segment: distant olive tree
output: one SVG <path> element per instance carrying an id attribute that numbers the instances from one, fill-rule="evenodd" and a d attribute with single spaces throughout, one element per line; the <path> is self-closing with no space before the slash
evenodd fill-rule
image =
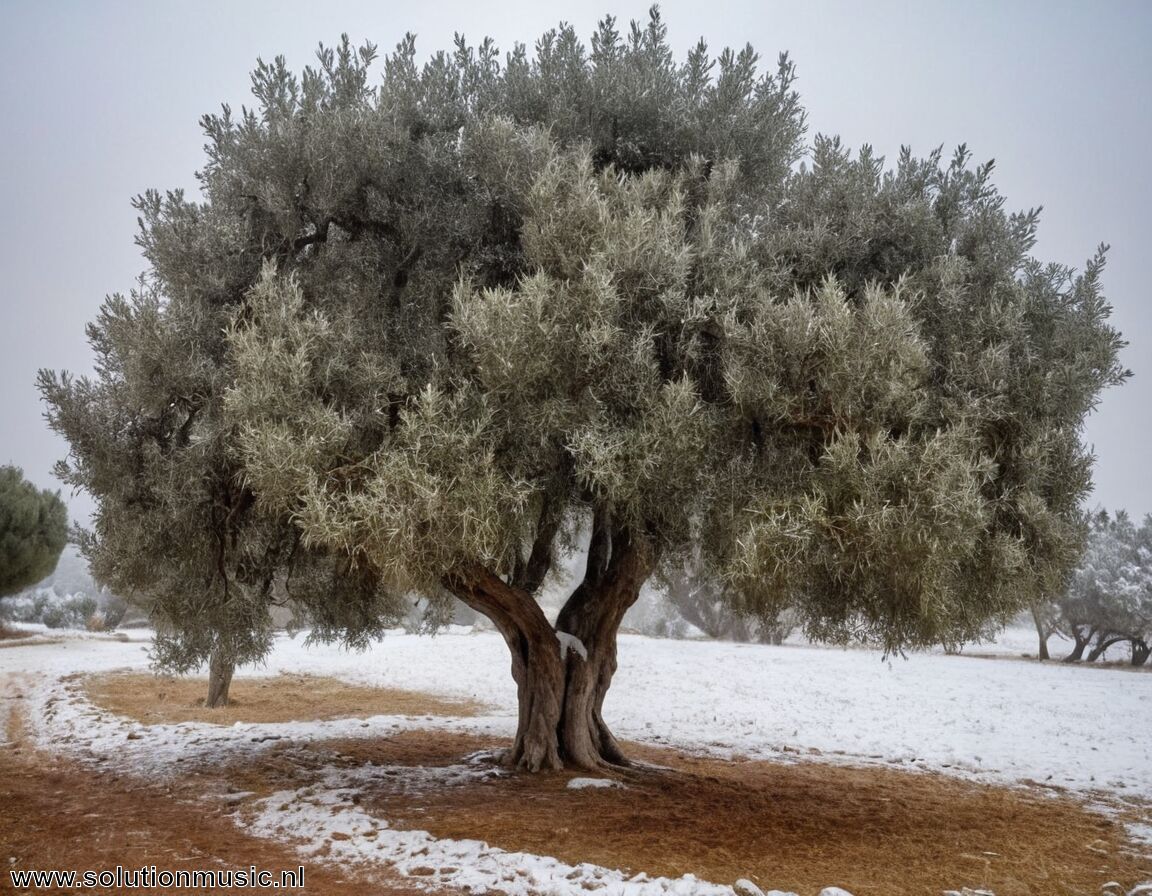
<path id="1" fill-rule="evenodd" d="M 616 631 L 647 579 L 698 557 L 733 609 L 768 618 L 787 604 L 811 637 L 900 648 L 975 637 L 990 618 L 1006 619 L 1061 582 L 1079 550 L 1077 512 L 1091 473 L 1080 425 L 1104 388 L 1125 378 L 1100 281 L 1103 251 L 1081 272 L 1031 259 L 1038 214 L 1008 212 L 986 165 L 904 151 L 890 168 L 867 147 L 854 155 L 832 137 L 804 145 L 805 121 L 789 60 L 762 74 L 752 48 L 711 57 L 703 43 L 677 62 L 657 14 L 624 35 L 606 18 L 586 48 L 567 25 L 502 58 L 490 41 L 438 54 L 421 67 L 408 37 L 369 81 L 376 48 L 339 45 L 298 77 L 279 59 L 254 72 L 255 107 L 208 117 L 202 201 L 152 191 L 138 200 L 150 276 L 134 297 L 110 299 L 90 332 L 101 374 L 94 382 L 42 375 L 52 422 L 73 444 L 64 479 L 95 494 L 100 508 L 87 550 L 117 590 L 149 589 L 167 626 L 160 657 L 180 665 L 204 659 L 225 639 L 234 655 L 254 657 L 267 649 L 267 604 L 293 599 L 321 636 L 362 640 L 407 606 L 397 595 L 454 596 L 490 619 L 507 641 L 519 699 L 519 728 L 507 760 L 526 769 L 625 763 L 601 710 L 616 667 Z M 584 538 L 583 570 L 553 626 L 537 602 L 553 565 Z"/>
<path id="2" fill-rule="evenodd" d="M 1086 550 L 1065 591 L 1056 604 L 1055 628 L 1074 642 L 1066 661 L 1096 661 L 1112 646 L 1129 643 L 1132 665 L 1142 665 L 1148 660 L 1152 643 L 1152 516 L 1147 516 L 1138 527 L 1123 510 L 1111 515 L 1104 510 L 1091 516 Z"/>
<path id="3" fill-rule="evenodd" d="M 68 524 L 66 507 L 57 493 L 39 489 L 23 477 L 22 469 L 12 466 L 2 466 L 0 470 L 0 597 L 15 594 L 41 581 L 52 573 L 67 542 Z"/>
<path id="4" fill-rule="evenodd" d="M 183 674 L 207 665 L 209 678 L 205 702 L 208 707 L 227 705 L 234 667 L 263 658 L 271 646 L 273 605 L 295 601 L 319 633 L 327 631 L 341 601 L 347 601 L 361 639 L 380 633 L 399 608 L 368 567 L 354 567 L 346 556 L 323 556 L 300 545 L 300 533 L 287 516 L 258 507 L 235 456 L 235 432 L 223 417 L 223 388 L 230 380 L 223 333 L 230 319 L 225 272 L 203 268 L 192 254 L 177 260 L 167 254 L 173 225 L 146 222 L 143 240 L 156 271 L 129 295 L 111 295 L 87 333 L 97 361 L 93 378 L 42 371 L 39 378 L 51 425 L 73 445 L 69 460 L 57 464 L 57 475 L 72 486 L 86 489 L 98 500 L 92 527 L 79 534 L 79 545 L 96 580 L 148 611 L 157 631 L 152 659 L 161 670 Z M 215 232 L 199 212 L 187 212 L 209 236 Z M 240 263 L 228 254 L 219 260 L 224 267 Z"/>
<path id="5" fill-rule="evenodd" d="M 703 571 L 698 563 L 689 561 L 680 569 L 666 571 L 661 582 L 663 595 L 668 604 L 686 621 L 713 639 L 781 645 L 798 625 L 798 614 L 789 607 L 771 608 L 769 616 L 758 615 L 754 609 L 740 607 L 737 599 L 726 593 L 725 581 Z"/>
<path id="6" fill-rule="evenodd" d="M 1051 659 L 1048 643 L 1051 637 L 1059 632 L 1059 606 L 1057 602 L 1047 597 L 1041 597 L 1030 606 L 1029 613 L 1038 637 L 1038 650 L 1037 657 L 1041 662 Z"/>

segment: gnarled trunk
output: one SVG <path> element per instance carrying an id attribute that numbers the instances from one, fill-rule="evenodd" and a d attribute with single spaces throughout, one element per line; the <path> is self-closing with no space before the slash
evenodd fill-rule
<path id="1" fill-rule="evenodd" d="M 214 650 L 210 657 L 209 664 L 209 673 L 208 694 L 204 706 L 211 708 L 226 706 L 229 702 L 229 690 L 235 667 L 235 663 L 220 650 Z"/>
<path id="2" fill-rule="evenodd" d="M 595 522 L 585 577 L 560 612 L 555 626 L 561 638 L 576 638 L 579 643 L 565 652 L 565 690 L 560 735 L 562 755 L 567 762 L 579 767 L 592 769 L 609 765 L 626 765 L 626 759 L 602 716 L 603 702 L 617 667 L 617 634 L 625 613 L 637 600 L 640 589 L 652 571 L 652 556 L 646 545 L 626 530 L 612 531 L 603 517 Z"/>
<path id="3" fill-rule="evenodd" d="M 480 565 L 462 565 L 445 578 L 444 584 L 466 604 L 489 618 L 503 636 L 512 656 L 512 674 L 517 686 L 519 712 L 516 739 L 505 760 L 514 767 L 530 771 L 575 767 L 594 771 L 626 764 L 626 759 L 602 716 L 603 702 L 617 667 L 617 633 L 623 618 L 652 569 L 651 553 L 646 544 L 623 529 L 610 530 L 605 519 L 597 518 L 585 577 L 561 612 L 553 629 L 529 590 L 508 583 Z"/>
<path id="4" fill-rule="evenodd" d="M 1121 636 L 1116 636 L 1108 638 L 1101 635 L 1095 645 L 1086 658 L 1088 662 L 1094 662 L 1102 656 L 1106 652 L 1108 648 L 1127 639 Z"/>
<path id="5" fill-rule="evenodd" d="M 1141 638 L 1132 639 L 1131 646 L 1131 664 L 1134 666 L 1140 666 L 1144 665 L 1152 654 L 1152 645 Z"/>
<path id="6" fill-rule="evenodd" d="M 529 592 L 508 584 L 478 563 L 460 567 L 444 579 L 444 584 L 465 604 L 490 619 L 503 636 L 511 655 L 511 669 L 518 693 L 518 725 L 514 745 L 507 758 L 509 765 L 531 771 L 562 768 L 556 733 L 560 719 L 564 680 L 559 641 L 539 606 Z"/>

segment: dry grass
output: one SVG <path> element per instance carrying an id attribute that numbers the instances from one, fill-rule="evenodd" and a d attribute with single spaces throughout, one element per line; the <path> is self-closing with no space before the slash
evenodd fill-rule
<path id="1" fill-rule="evenodd" d="M 378 715 L 436 716 L 474 716 L 486 710 L 477 702 L 446 699 L 420 692 L 352 685 L 330 677 L 294 675 L 235 679 L 230 688 L 231 705 L 212 709 L 202 706 L 208 683 L 204 678 L 178 678 L 140 673 L 113 672 L 90 676 L 84 681 L 89 699 L 103 709 L 148 724 L 194 721 L 229 725 L 239 722 L 263 723 L 344 718 L 365 718 Z"/>
<path id="2" fill-rule="evenodd" d="M 632 872 L 677 876 L 687 873 L 722 883 L 746 877 L 761 884 L 806 893 L 836 884 L 859 896 L 938 892 L 963 886 L 990 889 L 1000 896 L 1099 893 L 1102 883 L 1116 879 L 1130 886 L 1152 876 L 1152 855 L 1139 856 L 1127 842 L 1122 825 L 1067 798 L 969 783 L 938 775 L 881 769 L 750 761 L 731 762 L 632 746 L 632 754 L 667 767 L 627 775 L 625 788 L 568 790 L 571 774 L 522 775 L 411 794 L 400 788 L 375 792 L 361 805 L 397 826 L 425 829 L 439 837 L 479 839 L 508 850 L 551 855 L 571 863 L 586 861 Z M 390 763 L 449 764 L 470 750 L 494 746 L 474 738 L 447 741 L 413 732 L 376 742 L 344 741 L 330 745 L 346 757 Z"/>

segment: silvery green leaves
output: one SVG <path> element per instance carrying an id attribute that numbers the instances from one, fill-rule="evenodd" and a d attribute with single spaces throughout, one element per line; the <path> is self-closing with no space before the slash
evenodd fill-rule
<path id="1" fill-rule="evenodd" d="M 149 274 L 134 297 L 110 299 L 90 332 L 100 367 L 94 380 L 44 377 L 53 422 L 73 444 L 69 483 L 91 490 L 101 504 L 90 552 L 107 577 L 163 598 L 166 617 L 194 657 L 214 625 L 259 628 L 257 607 L 292 601 L 321 636 L 363 641 L 399 611 L 407 588 L 438 596 L 451 569 L 457 585 L 533 596 L 554 559 L 589 525 L 606 555 L 587 572 L 586 600 L 612 567 L 619 577 L 609 602 L 625 605 L 653 560 L 719 581 L 728 607 L 772 620 L 789 603 L 814 636 L 877 640 L 891 649 L 962 636 L 1061 582 L 1075 557 L 1091 463 L 1078 429 L 1103 388 L 1123 380 L 1096 257 L 1082 274 L 1029 260 L 1037 213 L 1010 214 L 991 182 L 992 166 L 904 151 L 891 169 L 867 147 L 855 155 L 833 138 L 818 137 L 802 166 L 804 121 L 788 59 L 764 75 L 751 48 L 710 58 L 703 43 L 678 64 L 657 15 L 623 35 L 608 18 L 585 47 L 567 25 L 502 57 L 489 41 L 436 55 L 421 67 L 411 36 L 384 58 L 381 79 L 368 74 L 376 51 L 340 43 L 298 78 L 278 59 L 255 72 L 256 108 L 208 117 L 202 202 L 153 190 L 137 199 Z"/>
<path id="2" fill-rule="evenodd" d="M 723 310 L 726 385 L 737 410 L 766 424 L 788 427 L 808 425 L 829 432 L 846 428 L 875 432 L 888 429 L 905 429 L 924 418 L 929 368 L 927 350 L 906 291 L 899 282 L 887 290 L 873 284 L 851 299 L 843 287 L 831 278 L 810 294 L 798 293 L 778 299 L 764 294 L 728 298 L 728 307 Z"/>
<path id="3" fill-rule="evenodd" d="M 228 404 L 242 413 L 248 473 L 265 499 L 290 507 L 310 543 L 362 555 L 398 584 L 428 586 L 462 560 L 475 559 L 508 573 L 524 543 L 531 543 L 544 496 L 569 508 L 572 526 L 583 508 L 602 506 L 651 538 L 668 564 L 701 546 L 735 611 L 766 615 L 793 605 L 814 636 L 877 640 L 890 650 L 969 636 L 1047 586 L 1074 555 L 1077 527 L 1057 506 L 1059 475 L 1085 475 L 1076 434 L 1054 420 L 1066 407 L 1017 414 L 1014 397 L 1036 389 L 1013 380 L 1012 350 L 1045 351 L 1050 308 L 1066 317 L 1073 302 L 1087 309 L 1077 324 L 1099 363 L 1081 377 L 1110 375 L 1107 332 L 1100 334 L 1093 282 L 1069 281 L 1070 299 L 1054 279 L 1005 279 L 995 302 L 984 302 L 968 263 L 936 255 L 887 284 L 827 277 L 814 286 L 787 285 L 787 268 L 761 254 L 778 236 L 740 228 L 732 170 L 724 165 L 630 175 L 596 166 L 586 151 L 548 143 L 541 134 L 498 122 L 477 131 L 485 141 L 525 148 L 518 170 L 532 180 L 517 190 L 486 160 L 500 190 L 518 195 L 523 273 L 514 284 L 486 288 L 466 277 L 457 282 L 438 343 L 450 346 L 425 388 L 411 393 L 369 454 L 349 449 L 348 420 L 367 405 L 336 402 L 326 373 L 350 352 L 325 340 L 333 322 L 303 299 L 298 287 L 268 271 L 232 339 L 241 376 Z M 250 410 L 274 406 L 272 399 L 239 400 L 246 393 L 286 402 L 282 422 L 255 423 Z M 892 184 L 871 174 L 854 187 L 861 204 Z M 821 170 L 859 180 L 857 164 L 838 156 Z M 1069 352 L 1077 345 L 1071 320 L 1059 338 Z M 374 395 L 404 388 L 398 379 L 374 386 Z M 299 392 L 302 367 L 318 376 Z M 349 349 L 359 336 L 348 320 Z"/>
<path id="4" fill-rule="evenodd" d="M 601 502 L 660 537 L 656 519 L 675 515 L 682 530 L 694 503 L 700 464 L 708 452 L 708 414 L 683 367 L 681 334 L 688 309 L 687 284 L 695 249 L 689 237 L 682 179 L 657 172 L 627 178 L 610 169 L 596 173 L 586 153 L 559 154 L 533 185 L 524 220 L 525 261 L 536 271 L 512 289 L 478 291 L 464 284 L 455 293 L 453 323 L 478 389 L 490 397 L 497 418 L 506 429 L 505 444 L 526 446 L 519 477 L 567 475 L 570 501 Z M 532 454 L 559 445 L 564 456 L 551 461 L 554 469 L 540 471 Z"/>
<path id="5" fill-rule="evenodd" d="M 791 605 L 798 609 L 811 632 L 829 640 L 860 638 L 878 641 L 888 650 L 937 643 L 1011 607 L 1004 585 L 1025 572 L 1021 546 L 995 539 L 992 505 L 980 493 L 984 473 L 971 430 L 955 429 L 899 438 L 874 432 L 867 436 L 843 429 L 830 437 L 799 494 L 766 496 L 750 501 L 738 517 L 729 577 L 750 607 Z M 983 581 L 996 583 L 988 592 L 979 590 Z"/>

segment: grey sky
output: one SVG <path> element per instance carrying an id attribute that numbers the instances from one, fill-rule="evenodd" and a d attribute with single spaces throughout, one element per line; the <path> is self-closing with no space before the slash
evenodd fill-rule
<path id="1" fill-rule="evenodd" d="M 0 34 L 0 198 L 0 269 L 3 285 L 0 348 L 0 463 L 15 462 L 34 482 L 56 488 L 50 466 L 67 449 L 44 425 L 33 379 L 38 367 L 90 370 L 84 327 L 107 292 L 128 290 L 143 264 L 133 241 L 136 225 L 129 198 L 149 187 L 194 189 L 203 143 L 197 119 L 226 100 L 237 107 L 248 99 L 248 73 L 257 58 L 284 54 L 295 70 L 311 62 L 317 42 L 334 43 L 342 32 L 390 50 L 406 31 L 415 31 L 422 54 L 449 47 L 454 30 L 476 39 L 490 34 L 504 50 L 565 19 L 587 37 L 602 14 L 643 19 L 647 2 L 338 2 L 4 2 Z M 1037 256 L 1079 266 L 1103 240 L 1113 245 L 1104 281 L 1119 326 L 1131 344 L 1124 357 L 1135 378 L 1107 394 L 1086 430 L 1098 456 L 1094 501 L 1140 515 L 1152 511 L 1152 479 L 1143 463 L 1152 432 L 1152 314 L 1141 266 L 1152 243 L 1152 192 L 1148 148 L 1152 143 L 1152 3 L 867 3 L 663 2 L 671 41 L 681 54 L 702 35 L 714 49 L 751 42 L 770 66 L 782 49 L 795 59 L 812 132 L 839 133 L 852 147 L 868 141 L 891 159 L 902 142 L 920 153 L 966 141 L 978 160 L 997 159 L 997 183 L 1016 209 L 1044 204 Z M 91 505 L 84 497 L 70 499 L 74 516 L 85 517 Z"/>

